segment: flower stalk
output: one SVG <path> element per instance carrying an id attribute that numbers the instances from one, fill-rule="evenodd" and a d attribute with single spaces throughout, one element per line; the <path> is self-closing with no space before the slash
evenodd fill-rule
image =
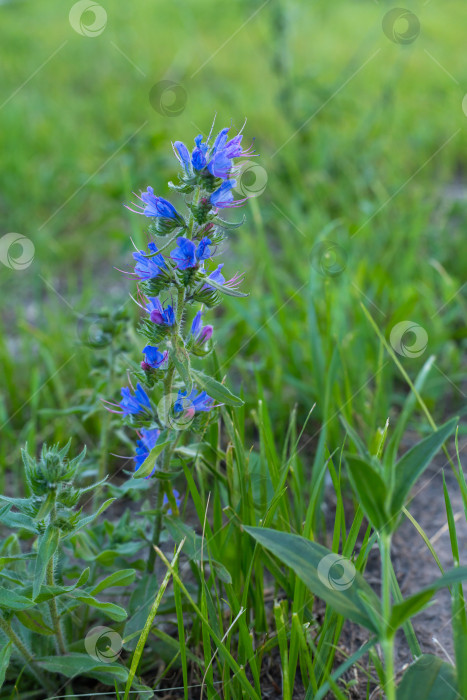
<path id="1" fill-rule="evenodd" d="M 109 410 L 121 414 L 126 424 L 137 431 L 135 478 L 154 478 L 156 482 L 155 513 L 147 570 L 153 571 L 155 560 L 155 548 L 159 547 L 164 509 L 178 505 L 176 492 L 171 490 L 170 472 L 177 443 L 186 440 L 189 433 L 203 432 L 210 423 L 217 420 L 217 406 L 224 404 L 241 405 L 241 401 L 217 381 L 192 367 L 193 360 L 206 358 L 213 349 L 213 327 L 202 322 L 205 311 L 221 303 L 223 295 L 247 296 L 237 290 L 242 278 L 237 274 L 227 282 L 223 274 L 223 263 L 212 269 L 212 261 L 230 228 L 235 228 L 240 224 L 230 224 L 218 215 L 222 209 L 240 206 L 245 200 L 234 200 L 236 166 L 233 159 L 252 154 L 242 148 L 242 134 L 238 133 L 229 139 L 229 127 L 220 131 L 213 141 L 197 135 L 192 152 L 179 140 L 172 146 L 181 168 L 178 184 L 169 183 L 170 187 L 186 197 L 187 214 L 183 215 L 167 200 L 157 195 L 150 185 L 139 197 L 140 203 L 129 209 L 150 219 L 148 233 L 156 239 L 149 241 L 147 249 L 134 252 L 135 271 L 128 273 L 138 281 L 138 304 L 144 314 L 138 331 L 147 338 L 140 370 L 132 368 L 136 384 L 121 389 L 122 400 L 117 404 L 108 404 Z M 195 311 L 191 326 L 187 328 L 185 322 L 193 305 Z M 161 246 L 160 237 L 167 237 L 168 241 Z"/>
<path id="2" fill-rule="evenodd" d="M 383 531 L 380 536 L 381 576 L 382 574 L 382 604 L 383 626 L 383 636 L 381 643 L 385 665 L 385 693 L 387 700 L 396 700 L 396 691 L 394 661 L 394 631 L 390 624 L 392 608 L 391 595 L 391 543 L 392 537 L 390 532 Z"/>

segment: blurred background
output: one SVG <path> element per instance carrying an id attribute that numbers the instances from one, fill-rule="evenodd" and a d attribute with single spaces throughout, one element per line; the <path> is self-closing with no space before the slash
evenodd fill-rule
<path id="1" fill-rule="evenodd" d="M 1 217 L 0 244 L 1 331 L 0 342 L 1 479 L 19 464 L 19 447 L 27 440 L 32 453 L 41 442 L 74 437 L 75 450 L 85 441 L 91 449 L 126 453 L 125 436 L 116 426 L 101 443 L 105 416 L 98 398 L 114 399 L 125 380 L 123 355 L 138 360 L 141 351 L 131 329 L 136 322 L 136 309 L 127 299 L 135 285 L 115 268 L 131 269 L 132 237 L 138 247 L 146 243 L 145 222 L 122 206 L 150 184 L 160 196 L 168 196 L 167 182 L 178 173 L 170 142 L 180 140 L 190 143 L 197 134 L 229 125 L 244 132 L 259 154 L 241 174 L 240 193 L 253 195 L 244 209 L 229 213 L 234 222 L 245 212 L 246 224 L 232 235 L 223 256 L 229 276 L 245 270 L 248 299 L 231 299 L 213 312 L 217 357 L 234 390 L 245 392 L 247 428 L 253 440 L 255 431 L 251 414 L 259 396 L 266 400 L 276 433 L 282 435 L 296 403 L 300 423 L 316 402 L 303 453 L 315 454 L 318 440 L 333 447 L 341 436 L 339 413 L 368 442 L 397 410 L 409 386 L 385 346 L 385 341 L 412 380 L 431 354 L 436 356 L 423 396 L 436 419 L 464 411 L 466 384 L 465 354 L 467 182 L 464 165 L 467 141 L 464 7 L 460 0 L 411 2 L 402 10 L 385 1 L 264 0 L 142 2 L 30 2 L 17 0 L 0 4 L 2 82 L 0 87 Z M 121 358 L 109 376 L 98 372 L 104 354 L 109 364 L 109 345 L 89 341 L 91 321 L 104 305 L 110 310 L 124 309 L 132 323 L 115 351 Z M 362 303 L 373 317 L 378 333 L 365 316 Z"/>

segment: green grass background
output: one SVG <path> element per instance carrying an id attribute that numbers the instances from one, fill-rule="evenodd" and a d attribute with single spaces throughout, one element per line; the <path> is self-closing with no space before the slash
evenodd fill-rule
<path id="1" fill-rule="evenodd" d="M 45 3 L 11 2 L 0 5 L 2 82 L 0 87 L 1 233 L 19 232 L 35 242 L 35 259 L 29 268 L 19 271 L 1 267 L 0 411 L 2 468 L 16 468 L 21 444 L 28 439 L 31 451 L 43 441 L 73 436 L 96 447 L 103 416 L 98 412 L 87 420 L 57 412 L 82 401 L 91 393 L 96 352 L 79 346 L 78 314 L 125 303 L 133 285 L 113 268 L 131 269 L 131 235 L 138 245 L 145 242 L 144 221 L 122 208 L 133 192 L 152 184 L 158 194 L 167 195 L 166 182 L 177 174 L 169 142 L 208 132 L 215 114 L 217 128 L 230 123 L 239 129 L 247 116 L 246 141 L 253 139 L 268 180 L 265 192 L 245 207 L 246 225 L 232 235 L 225 257 L 227 272 L 245 271 L 249 299 L 230 299 L 214 313 L 218 357 L 235 390 L 244 385 L 248 414 L 260 391 L 267 401 L 275 432 L 282 434 L 295 402 L 302 418 L 316 401 L 308 438 L 312 444 L 323 421 L 331 448 L 338 444 L 340 412 L 368 441 L 396 410 L 407 387 L 359 308 L 364 302 L 386 339 L 397 322 L 410 319 L 424 327 L 429 337 L 426 352 L 419 358 L 399 358 L 412 378 L 430 354 L 438 356 L 424 395 L 431 411 L 439 417 L 462 410 L 465 385 L 465 252 L 466 196 L 464 164 L 467 141 L 467 117 L 461 106 L 467 87 L 464 74 L 465 35 L 463 2 L 415 2 L 405 5 L 419 17 L 421 34 L 407 47 L 391 42 L 382 31 L 382 18 L 393 5 L 385 2 L 268 1 L 264 2 L 103 2 L 108 24 L 98 37 L 81 37 L 69 24 L 70 3 L 51 0 Z M 155 110 L 148 99 L 151 88 L 165 78 L 183 84 L 188 99 L 179 116 L 164 116 Z M 326 236 L 341 245 L 346 265 L 342 275 L 327 278 L 316 271 L 314 246 Z M 111 447 L 122 450 L 121 439 L 112 432 Z M 115 397 L 123 380 L 117 379 L 112 390 Z M 138 359 L 139 346 L 127 348 Z"/>

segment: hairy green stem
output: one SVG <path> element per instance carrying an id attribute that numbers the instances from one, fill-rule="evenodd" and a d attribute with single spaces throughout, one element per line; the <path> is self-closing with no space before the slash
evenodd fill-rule
<path id="1" fill-rule="evenodd" d="M 48 605 L 56 637 L 57 645 L 59 653 L 66 654 L 66 646 L 64 638 L 59 615 L 55 596 L 48 601 Z M 47 581 L 48 585 L 53 586 L 55 585 L 54 567 L 54 559 L 52 555 L 47 565 Z"/>
<path id="2" fill-rule="evenodd" d="M 380 538 L 381 570 L 382 580 L 382 609 L 384 629 L 384 634 L 381 644 L 383 652 L 385 665 L 385 693 L 387 700 L 396 700 L 396 692 L 394 662 L 394 632 L 390 625 L 390 620 L 392 607 L 391 600 L 391 534 L 383 532 Z"/>
<path id="3" fill-rule="evenodd" d="M 10 623 L 5 620 L 1 614 L 0 616 L 0 628 L 17 649 L 24 658 L 28 664 L 32 673 L 43 687 L 50 691 L 53 691 L 53 687 L 37 666 L 31 653 L 12 628 Z"/>
<path id="4" fill-rule="evenodd" d="M 162 509 L 165 490 L 165 484 L 162 479 L 157 479 L 156 489 L 157 489 L 155 506 L 156 512 L 150 550 L 147 565 L 147 570 L 150 574 L 154 569 L 156 557 L 156 549 L 159 545 L 160 536 L 162 527 Z M 167 417 L 171 408 L 171 398 L 175 368 L 172 363 L 167 370 L 163 385 L 164 398 L 165 404 L 164 412 Z M 176 319 L 173 331 L 173 338 L 179 335 L 182 324 L 185 307 L 185 299 L 186 293 L 184 287 L 179 287 L 178 292 L 176 314 Z M 175 446 L 178 441 L 173 441 L 165 448 L 161 471 L 166 472 L 168 471 Z M 194 217 L 191 211 L 187 226 L 186 233 L 186 237 L 191 239 L 194 223 Z M 192 203 L 194 205 L 198 204 L 200 193 L 200 188 L 197 188 L 193 196 Z"/>
<path id="5" fill-rule="evenodd" d="M 108 461 L 108 440 L 111 417 L 112 414 L 108 411 L 104 411 L 100 438 L 99 449 L 100 456 L 98 464 L 98 474 L 97 479 L 99 483 L 101 481 L 106 477 Z M 114 357 L 114 352 L 112 344 L 111 344 L 108 351 L 108 361 L 107 386 L 112 386 Z M 102 485 L 94 490 L 93 499 L 93 508 L 95 509 L 101 504 Z"/>

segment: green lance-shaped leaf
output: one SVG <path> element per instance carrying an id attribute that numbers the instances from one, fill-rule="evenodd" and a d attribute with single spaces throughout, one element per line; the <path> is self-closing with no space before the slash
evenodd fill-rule
<path id="1" fill-rule="evenodd" d="M 54 656 L 42 657 L 37 660 L 38 664 L 43 668 L 52 673 L 59 673 L 69 678 L 82 675 L 90 676 L 112 685 L 114 680 L 124 683 L 128 676 L 128 670 L 123 665 L 116 663 L 108 663 L 97 660 L 88 654 L 78 653 L 70 653 L 60 657 Z"/>
<path id="2" fill-rule="evenodd" d="M 421 475 L 429 465 L 434 456 L 446 440 L 454 431 L 458 422 L 458 418 L 454 417 L 442 426 L 405 453 L 394 467 L 395 475 L 395 482 L 391 500 L 391 513 L 396 516 L 403 507 L 411 489 Z"/>
<path id="3" fill-rule="evenodd" d="M 268 528 L 245 527 L 244 529 L 262 545 L 293 570 L 314 594 L 320 597 L 337 612 L 347 618 L 360 624 L 375 633 L 380 634 L 375 620 L 380 620 L 380 601 L 370 586 L 347 558 L 332 552 L 325 547 L 300 536 L 273 530 Z"/>
<path id="4" fill-rule="evenodd" d="M 397 700 L 460 700 L 460 696 L 457 690 L 457 685 L 455 669 L 451 665 L 432 655 L 423 655 L 407 669 L 397 690 Z"/>
<path id="5" fill-rule="evenodd" d="M 353 455 L 347 454 L 346 459 L 350 481 L 357 498 L 370 523 L 376 530 L 381 531 L 385 526 L 389 525 L 390 517 L 386 504 L 388 496 L 387 488 L 381 475 L 369 461 Z"/>
<path id="6" fill-rule="evenodd" d="M 34 601 L 29 598 L 4 587 L 0 587 L 0 608 L 8 610 L 17 611 L 24 610 L 35 605 Z"/>
<path id="7" fill-rule="evenodd" d="M 89 591 L 92 595 L 96 595 L 105 590 L 111 587 L 124 586 L 130 585 L 135 579 L 136 570 L 131 568 L 117 571 L 108 576 L 101 581 Z"/>
<path id="8" fill-rule="evenodd" d="M 231 393 L 229 389 L 213 378 L 206 375 L 202 372 L 197 370 L 192 370 L 192 374 L 196 383 L 199 387 L 207 392 L 209 396 L 220 403 L 235 407 L 241 407 L 244 403 L 241 398 L 238 397 Z"/>
<path id="9" fill-rule="evenodd" d="M 33 598 L 35 599 L 39 593 L 42 584 L 46 573 L 48 563 L 54 555 L 58 546 L 60 533 L 58 529 L 50 524 L 39 538 L 39 542 L 37 555 L 34 574 L 33 591 Z"/>
<path id="10" fill-rule="evenodd" d="M 111 619 L 115 621 L 120 622 L 127 618 L 127 613 L 123 607 L 113 603 L 100 601 L 86 591 L 76 590 L 70 593 L 73 598 L 90 607 L 98 609 Z"/>
<path id="11" fill-rule="evenodd" d="M 66 533 L 66 538 L 69 538 L 81 529 L 85 527 L 89 524 L 94 520 L 116 500 L 116 498 L 109 498 L 99 507 L 97 511 L 90 515 L 80 518 L 75 526 L 71 531 Z"/>
<path id="12" fill-rule="evenodd" d="M 402 625 L 405 621 L 419 612 L 426 607 L 434 594 L 439 589 L 458 585 L 467 580 L 467 566 L 457 566 L 445 572 L 442 576 L 441 576 L 430 584 L 400 603 L 395 604 L 392 609 L 390 621 L 390 625 L 395 629 Z"/>
<path id="13" fill-rule="evenodd" d="M 152 449 L 142 464 L 134 474 L 134 478 L 137 479 L 145 477 L 150 475 L 154 468 L 157 459 L 166 446 L 170 444 L 170 440 L 159 443 L 155 443 L 157 444 Z"/>
<path id="14" fill-rule="evenodd" d="M 32 609 L 28 610 L 16 611 L 16 617 L 23 626 L 36 633 L 47 636 L 51 636 L 55 635 L 55 630 L 49 626 L 49 624 L 45 621 L 41 612 L 37 609 Z"/>
<path id="15" fill-rule="evenodd" d="M 8 667 L 11 654 L 12 650 L 12 642 L 8 642 L 0 651 L 0 689 L 4 683 L 6 671 Z"/>

